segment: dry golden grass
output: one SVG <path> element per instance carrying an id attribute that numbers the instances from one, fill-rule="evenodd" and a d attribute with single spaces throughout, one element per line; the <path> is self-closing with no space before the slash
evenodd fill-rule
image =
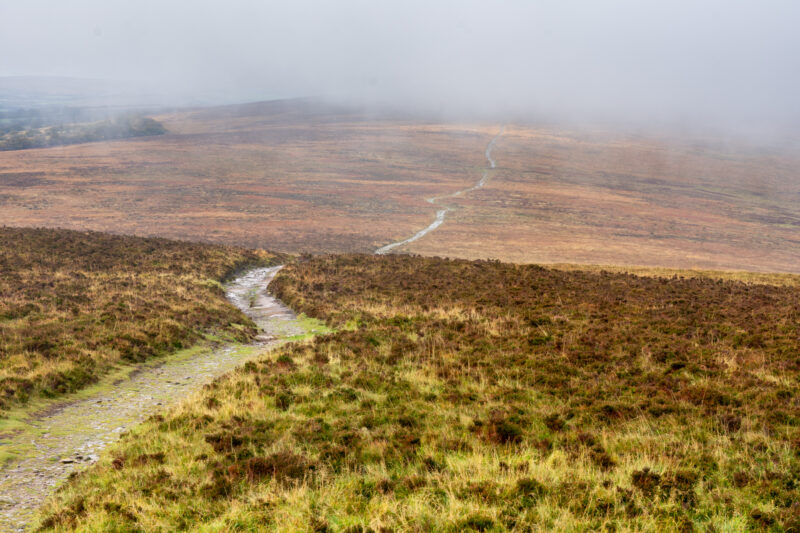
<path id="1" fill-rule="evenodd" d="M 571 271 L 625 273 L 630 273 L 639 276 L 669 278 L 704 278 L 731 281 L 737 281 L 750 284 L 796 287 L 800 286 L 800 275 L 788 273 L 777 273 L 728 270 L 709 270 L 635 266 L 603 265 L 589 265 L 565 263 L 563 264 L 547 264 L 548 268 L 570 272 Z"/>

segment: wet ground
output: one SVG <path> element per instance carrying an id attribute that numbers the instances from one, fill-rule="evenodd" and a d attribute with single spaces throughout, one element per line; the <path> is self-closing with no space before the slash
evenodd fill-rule
<path id="1" fill-rule="evenodd" d="M 215 378 L 237 367 L 246 359 L 260 353 L 284 339 L 306 333 L 294 313 L 266 292 L 266 286 L 281 267 L 253 269 L 226 286 L 227 297 L 259 325 L 261 332 L 255 342 L 249 345 L 226 345 L 212 349 L 197 349 L 170 356 L 143 367 L 122 379 L 80 394 L 80 399 L 69 399 L 50 405 L 43 411 L 24 420 L 21 428 L 0 435 L 0 456 L 12 453 L 14 458 L 0 468 L 0 532 L 24 531 L 36 509 L 58 484 L 72 472 L 96 461 L 100 451 L 115 440 L 127 429 L 163 407 L 176 402 Z"/>

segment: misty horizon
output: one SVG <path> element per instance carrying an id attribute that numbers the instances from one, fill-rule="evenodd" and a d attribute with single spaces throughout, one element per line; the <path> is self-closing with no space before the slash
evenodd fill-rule
<path id="1" fill-rule="evenodd" d="M 374 3 L 354 0 L 332 4 L 320 2 L 173 2 L 165 6 L 151 0 L 130 5 L 87 0 L 65 4 L 47 0 L 0 6 L 0 48 L 13 51 L 0 62 L 0 76 L 68 77 L 126 86 L 129 94 L 147 95 L 147 104 L 206 105 L 301 97 L 312 97 L 363 109 L 390 108 L 445 118 L 530 119 L 698 127 L 772 135 L 799 131 L 800 111 L 795 103 L 800 87 L 799 37 L 792 27 L 800 14 L 800 6 L 789 1 L 745 2 L 653 2 L 609 1 L 461 3 L 432 2 Z"/>

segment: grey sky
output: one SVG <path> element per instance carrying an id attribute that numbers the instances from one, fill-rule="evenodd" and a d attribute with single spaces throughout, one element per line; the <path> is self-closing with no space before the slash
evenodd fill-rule
<path id="1" fill-rule="evenodd" d="M 51 75 L 132 80 L 187 95 L 209 91 L 231 101 L 290 96 L 320 95 L 356 103 L 387 103 L 455 114 L 469 110 L 490 115 L 541 114 L 574 119 L 607 118 L 783 125 L 800 123 L 800 30 L 800 3 L 796 0 L 569 0 L 432 1 L 188 0 L 0 0 L 0 75 Z"/>

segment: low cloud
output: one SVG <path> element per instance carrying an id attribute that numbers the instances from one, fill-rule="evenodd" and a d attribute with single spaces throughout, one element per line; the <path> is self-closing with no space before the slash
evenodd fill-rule
<path id="1" fill-rule="evenodd" d="M 27 0 L 0 4 L 0 76 L 47 75 L 123 80 L 176 100 L 216 103 L 299 96 L 319 96 L 360 106 L 386 106 L 446 116 L 514 117 L 700 125 L 734 129 L 779 130 L 796 128 L 800 122 L 800 35 L 795 26 L 800 17 L 800 2 L 784 0 L 673 0 L 669 2 L 649 0 L 429 1 L 412 0 L 379 2 L 362 0 L 273 2 L 252 0 L 202 1 Z"/>

